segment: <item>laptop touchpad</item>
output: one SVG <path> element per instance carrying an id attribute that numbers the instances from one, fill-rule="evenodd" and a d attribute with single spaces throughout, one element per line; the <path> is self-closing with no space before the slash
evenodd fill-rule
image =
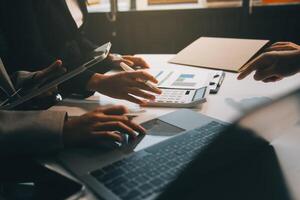
<path id="1" fill-rule="evenodd" d="M 147 135 L 162 136 L 173 136 L 186 130 L 165 122 L 159 119 L 154 119 L 141 124 L 148 132 Z"/>

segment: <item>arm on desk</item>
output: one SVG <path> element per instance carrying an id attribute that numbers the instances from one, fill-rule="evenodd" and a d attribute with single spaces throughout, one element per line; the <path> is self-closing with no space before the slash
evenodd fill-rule
<path id="1" fill-rule="evenodd" d="M 123 142 L 122 134 L 128 134 L 131 138 L 135 139 L 138 133 L 145 133 L 145 129 L 142 127 L 132 122 L 129 118 L 124 115 L 128 110 L 122 106 L 112 106 L 114 107 L 100 108 L 74 119 L 68 119 L 65 112 L 39 111 L 0 111 L 0 157 L 32 155 L 40 155 L 57 151 L 65 147 L 104 147 L 108 145 L 114 144 L 115 141 L 119 142 Z"/>
<path id="2" fill-rule="evenodd" d="M 65 119 L 67 113 L 63 112 L 39 111 L 0 111 L 0 157 L 9 156 L 34 155 L 44 154 L 51 152 L 56 151 L 63 148 L 63 142 L 61 137 Z"/>

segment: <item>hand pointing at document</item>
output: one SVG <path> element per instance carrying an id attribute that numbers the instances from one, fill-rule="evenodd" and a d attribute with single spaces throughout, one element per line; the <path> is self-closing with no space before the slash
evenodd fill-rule
<path id="1" fill-rule="evenodd" d="M 254 79 L 256 80 L 266 82 L 271 82 L 278 81 L 288 76 L 294 75 L 300 71 L 300 46 L 296 44 L 288 42 L 279 42 L 272 45 L 268 48 L 262 54 L 255 58 L 243 67 L 238 77 L 239 80 L 243 79 L 255 70 Z"/>

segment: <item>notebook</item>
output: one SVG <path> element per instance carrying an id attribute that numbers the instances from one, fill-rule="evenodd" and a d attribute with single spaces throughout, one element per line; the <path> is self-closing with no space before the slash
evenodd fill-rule
<path id="1" fill-rule="evenodd" d="M 195 41 L 181 51 L 173 58 L 169 61 L 170 63 L 200 67 L 225 70 L 230 71 L 237 72 L 267 44 L 269 40 L 240 39 L 228 38 L 203 37 L 201 37 Z"/>

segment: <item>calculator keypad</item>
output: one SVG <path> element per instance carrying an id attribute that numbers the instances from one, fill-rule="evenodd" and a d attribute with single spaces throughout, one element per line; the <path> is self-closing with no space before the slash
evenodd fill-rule
<path id="1" fill-rule="evenodd" d="M 156 98 L 154 102 L 161 103 L 190 103 L 192 100 L 195 93 L 195 90 L 187 90 L 181 89 L 183 90 L 177 89 L 160 89 L 162 90 L 162 94 L 160 95 L 156 95 Z"/>

